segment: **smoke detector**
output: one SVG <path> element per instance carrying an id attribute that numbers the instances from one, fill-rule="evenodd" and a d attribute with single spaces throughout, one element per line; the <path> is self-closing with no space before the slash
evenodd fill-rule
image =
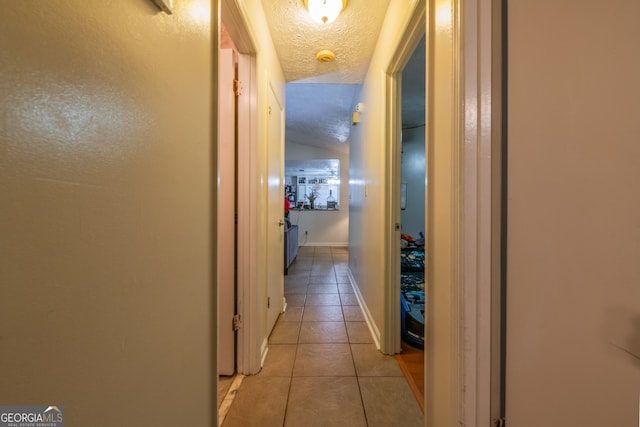
<path id="1" fill-rule="evenodd" d="M 316 55 L 317 60 L 320 62 L 333 62 L 335 58 L 335 54 L 332 51 L 328 50 L 320 50 Z"/>

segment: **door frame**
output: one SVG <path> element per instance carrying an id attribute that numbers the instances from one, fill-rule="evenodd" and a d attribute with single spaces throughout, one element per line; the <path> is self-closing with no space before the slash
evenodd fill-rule
<path id="1" fill-rule="evenodd" d="M 258 110 L 257 53 L 259 49 L 254 32 L 248 22 L 246 11 L 234 0 L 220 0 L 221 17 L 239 53 L 239 63 L 238 76 L 241 95 L 237 98 L 238 118 L 238 153 L 243 153 L 243 161 L 237 164 L 237 193 L 244 197 L 237 197 L 237 297 L 236 306 L 240 321 L 237 334 L 236 371 L 241 374 L 254 374 L 260 371 L 263 350 L 260 343 L 260 326 L 262 322 L 259 309 L 262 305 L 258 287 L 258 231 L 259 227 L 258 208 L 259 179 L 258 154 Z"/>
<path id="2" fill-rule="evenodd" d="M 233 318 L 236 313 L 236 236 L 235 223 L 237 192 L 236 154 L 237 150 L 237 130 L 236 98 L 232 82 L 236 79 L 236 61 L 237 55 L 235 49 L 226 48 L 219 51 L 218 100 L 218 119 L 220 123 L 233 123 L 233 126 L 223 126 L 218 129 L 219 142 L 217 149 L 217 227 L 216 252 L 218 268 L 216 278 L 218 285 L 218 341 L 220 345 L 218 349 L 218 375 L 232 375 L 236 370 L 236 333 L 233 327 Z"/>
<path id="3" fill-rule="evenodd" d="M 443 425 L 487 425 L 500 417 L 500 310 L 499 298 L 500 292 L 500 150 L 499 83 L 500 38 L 499 34 L 501 1 L 495 0 L 418 0 L 387 69 L 386 83 L 386 103 L 388 138 L 385 169 L 386 195 L 385 205 L 386 245 L 385 335 L 381 343 L 383 352 L 392 353 L 400 350 L 400 313 L 398 279 L 399 231 L 395 228 L 400 221 L 399 198 L 400 189 L 401 73 L 422 34 L 427 33 L 426 72 L 426 147 L 427 179 L 425 219 L 427 238 L 426 307 L 425 346 L 434 350 L 425 353 L 425 425 L 433 427 Z M 436 225 L 444 222 L 451 225 L 445 230 L 438 229 L 439 237 L 435 239 Z M 443 150 L 434 146 L 444 140 L 451 144 Z M 434 162 L 438 162 L 439 173 L 434 172 Z M 445 285 L 437 289 L 434 281 Z M 434 307 L 434 296 L 439 305 Z"/>
<path id="4" fill-rule="evenodd" d="M 461 319 L 460 345 L 465 344 L 464 357 L 459 368 L 464 373 L 459 385 L 469 392 L 463 397 L 465 425 L 483 425 L 497 421 L 502 415 L 503 390 L 501 386 L 503 369 L 500 345 L 502 337 L 501 313 L 504 309 L 501 302 L 502 284 L 501 270 L 505 260 L 501 257 L 502 237 L 502 183 L 506 172 L 502 167 L 502 65 L 502 9 L 505 3 L 500 0 L 466 0 L 460 10 L 461 27 L 465 29 L 460 36 L 459 56 L 462 76 L 460 98 L 462 114 L 460 123 L 461 189 L 460 200 L 464 215 L 460 217 L 460 255 L 462 278 L 460 300 Z"/>
<path id="5" fill-rule="evenodd" d="M 402 121 L 402 72 L 425 32 L 426 22 L 426 0 L 420 0 L 405 27 L 406 29 L 399 41 L 395 52 L 387 68 L 385 79 L 387 135 L 388 144 L 385 159 L 386 181 L 387 185 L 385 207 L 386 240 L 385 249 L 385 257 L 387 261 L 385 299 L 385 329 L 387 333 L 382 337 L 381 350 L 387 354 L 401 353 L 400 308 L 400 269 L 399 260 L 401 231 L 398 227 L 401 222 L 400 197 L 401 173 L 401 155 L 402 143 L 401 139 Z"/>

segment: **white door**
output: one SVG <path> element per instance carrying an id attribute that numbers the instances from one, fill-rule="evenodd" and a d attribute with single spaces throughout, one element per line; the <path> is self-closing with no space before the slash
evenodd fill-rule
<path id="1" fill-rule="evenodd" d="M 284 283 L 284 207 L 283 168 L 283 134 L 284 110 L 271 86 L 269 91 L 268 120 L 268 208 L 267 247 L 268 251 L 267 258 L 267 303 L 268 307 L 267 314 L 267 321 L 268 331 L 271 331 L 279 315 L 283 311 Z"/>
<path id="2" fill-rule="evenodd" d="M 235 371 L 235 333 L 233 325 L 233 317 L 235 313 L 235 300 L 236 288 L 235 265 L 236 244 L 235 229 L 236 195 L 236 142 L 235 127 L 236 115 L 234 86 L 235 72 L 234 50 L 229 49 L 221 49 L 219 63 L 219 137 L 218 160 L 218 197 L 217 204 L 218 218 L 217 253 L 219 301 L 218 319 L 219 339 L 219 375 L 232 375 Z"/>

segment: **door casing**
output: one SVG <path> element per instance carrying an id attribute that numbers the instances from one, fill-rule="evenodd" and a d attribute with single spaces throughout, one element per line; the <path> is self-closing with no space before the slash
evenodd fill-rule
<path id="1" fill-rule="evenodd" d="M 493 0 L 418 0 L 387 70 L 386 75 L 388 148 L 386 155 L 386 276 L 385 333 L 380 343 L 384 353 L 396 353 L 400 347 L 398 270 L 399 236 L 395 225 L 400 222 L 399 204 L 400 172 L 400 74 L 422 34 L 427 33 L 426 72 L 426 138 L 427 176 L 425 220 L 427 236 L 426 286 L 425 365 L 425 425 L 432 427 L 462 422 L 466 425 L 487 425 L 500 417 L 500 354 L 496 349 L 501 329 L 495 325 L 502 309 L 496 302 L 500 293 L 500 226 L 500 152 L 499 115 L 492 103 L 499 94 L 495 82 L 499 77 L 495 46 L 501 39 L 493 33 L 500 24 L 500 3 Z"/>
<path id="2" fill-rule="evenodd" d="M 260 371 L 262 355 L 260 327 L 262 323 L 259 307 L 263 304 L 258 292 L 258 188 L 259 177 L 258 156 L 258 121 L 257 102 L 258 96 L 257 73 L 257 46 L 251 29 L 246 20 L 247 14 L 235 0 L 221 0 L 222 19 L 238 51 L 238 68 L 239 94 L 237 98 L 237 125 L 238 155 L 243 159 L 237 163 L 237 193 L 243 196 L 237 198 L 237 284 L 236 309 L 239 316 L 239 327 L 237 334 L 236 369 L 239 374 L 254 374 Z"/>

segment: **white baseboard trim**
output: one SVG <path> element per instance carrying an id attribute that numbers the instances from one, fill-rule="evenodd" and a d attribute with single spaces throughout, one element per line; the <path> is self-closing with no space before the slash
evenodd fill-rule
<path id="1" fill-rule="evenodd" d="M 350 269 L 347 270 L 347 271 L 350 282 L 360 306 L 373 339 L 377 349 L 379 350 L 381 349 L 380 342 L 380 332 L 364 300 L 354 277 Z"/>
<path id="2" fill-rule="evenodd" d="M 261 346 L 261 354 L 260 367 L 261 369 L 264 365 L 269 348 L 268 347 L 268 338 L 264 338 L 264 339 Z"/>

